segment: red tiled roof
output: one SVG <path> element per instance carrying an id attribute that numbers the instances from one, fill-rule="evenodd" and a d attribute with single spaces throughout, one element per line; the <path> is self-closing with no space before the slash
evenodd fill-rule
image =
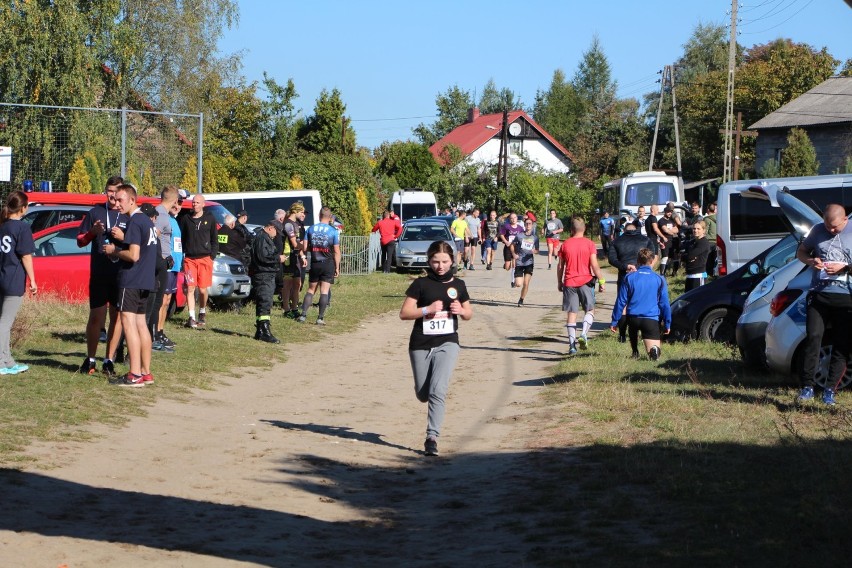
<path id="1" fill-rule="evenodd" d="M 430 151 L 438 162 L 442 162 L 441 153 L 445 146 L 452 144 L 460 148 L 463 155 L 468 156 L 493 138 L 500 136 L 503 117 L 503 112 L 477 116 L 472 122 L 468 122 L 454 129 L 430 147 Z M 522 118 L 526 122 L 544 138 L 554 146 L 556 150 L 574 162 L 573 155 L 539 125 L 523 110 L 508 111 L 508 123 L 512 124 Z"/>

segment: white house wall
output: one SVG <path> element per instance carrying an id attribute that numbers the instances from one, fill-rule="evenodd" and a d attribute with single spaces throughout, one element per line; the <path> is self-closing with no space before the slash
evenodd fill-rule
<path id="1" fill-rule="evenodd" d="M 539 164 L 542 168 L 559 173 L 568 173 L 571 169 L 561 161 L 561 154 L 554 151 L 550 145 L 539 140 L 523 139 L 523 151 L 529 159 Z M 496 164 L 499 156 L 500 142 L 499 137 L 490 140 L 471 154 L 468 159 L 474 162 Z M 518 156 L 513 156 L 510 150 L 509 155 L 509 162 L 514 164 L 520 162 Z"/>

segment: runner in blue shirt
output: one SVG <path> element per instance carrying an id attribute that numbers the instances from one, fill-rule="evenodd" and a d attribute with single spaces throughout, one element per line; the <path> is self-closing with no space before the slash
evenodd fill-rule
<path id="1" fill-rule="evenodd" d="M 316 325 L 325 325 L 324 316 L 329 303 L 330 286 L 339 275 L 341 258 L 339 230 L 331 225 L 332 215 L 329 207 L 323 207 L 320 213 L 320 223 L 312 226 L 307 229 L 305 237 L 307 244 L 307 249 L 311 254 L 311 263 L 309 271 L 309 287 L 302 304 L 301 314 L 297 321 L 304 323 L 307 318 L 307 314 L 313 302 L 314 295 L 318 286 L 320 287 L 319 313 Z"/>

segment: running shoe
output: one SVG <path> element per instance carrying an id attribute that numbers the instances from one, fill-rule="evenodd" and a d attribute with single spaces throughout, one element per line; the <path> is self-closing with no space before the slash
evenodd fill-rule
<path id="1" fill-rule="evenodd" d="M 552 269 L 552 265 L 550 264 L 548 264 L 548 270 L 551 270 Z"/>
<path id="2" fill-rule="evenodd" d="M 327 325 L 326 324 L 324 320 L 325 319 L 319 318 L 316 321 L 316 325 L 323 326 Z"/>
<path id="3" fill-rule="evenodd" d="M 198 328 L 198 324 L 196 320 L 194 318 L 190 317 L 185 325 L 185 327 L 189 328 L 196 329 Z"/>
<path id="4" fill-rule="evenodd" d="M 572 342 L 569 347 L 568 354 L 570 356 L 575 355 L 577 352 L 576 342 Z"/>
<path id="5" fill-rule="evenodd" d="M 152 374 L 148 373 L 149 374 L 144 374 L 141 379 L 142 383 L 146 385 L 155 383 L 154 382 L 154 378 Z"/>
<path id="6" fill-rule="evenodd" d="M 0 375 L 13 375 L 18 373 L 14 370 L 14 366 L 9 366 L 11 367 L 4 367 L 0 368 Z"/>
<path id="7" fill-rule="evenodd" d="M 834 389 L 827 388 L 823 391 L 822 398 L 822 402 L 829 406 L 834 406 L 836 403 Z"/>
<path id="8" fill-rule="evenodd" d="M 802 389 L 797 397 L 797 401 L 806 401 L 814 399 L 814 390 L 812 386 L 807 386 Z"/>
<path id="9" fill-rule="evenodd" d="M 306 316 L 302 315 L 300 315 L 297 319 L 296 321 L 300 323 L 305 323 L 306 321 Z"/>
<path id="10" fill-rule="evenodd" d="M 86 357 L 83 363 L 78 370 L 78 373 L 83 374 L 89 375 L 93 375 L 97 372 L 95 360 Z"/>
<path id="11" fill-rule="evenodd" d="M 146 386 L 142 376 L 136 376 L 131 373 L 127 373 L 127 374 L 120 377 L 113 381 L 109 381 L 114 385 L 126 387 L 133 387 L 137 388 Z"/>
<path id="12" fill-rule="evenodd" d="M 107 340 L 107 333 L 105 329 L 100 330 L 99 338 L 99 342 L 104 344 Z"/>
<path id="13" fill-rule="evenodd" d="M 17 363 L 11 367 L 7 368 L 15 372 L 12 374 L 16 374 L 28 371 L 29 370 L 29 366 L 25 364 Z"/>
<path id="14" fill-rule="evenodd" d="M 492 270 L 492 263 L 488 263 L 486 266 L 486 270 Z"/>
<path id="15" fill-rule="evenodd" d="M 206 326 L 206 312 L 200 312 L 199 315 L 197 322 L 197 327 L 202 328 Z"/>
<path id="16" fill-rule="evenodd" d="M 433 437 L 428 437 L 425 441 L 424 445 L 425 455 L 430 456 L 438 456 L 439 454 L 438 450 L 437 439 Z"/>
<path id="17" fill-rule="evenodd" d="M 175 347 L 175 343 L 169 338 L 165 335 L 163 331 L 159 331 L 159 340 L 164 346 L 173 348 Z"/>
<path id="18" fill-rule="evenodd" d="M 106 375 L 108 379 L 112 379 L 116 377 L 114 365 L 112 361 L 108 360 L 104 360 L 102 366 L 102 372 Z"/>
<path id="19" fill-rule="evenodd" d="M 651 360 L 656 361 L 660 358 L 661 351 L 659 346 L 653 346 L 649 351 L 649 356 Z"/>
<path id="20" fill-rule="evenodd" d="M 524 303 L 524 299 L 522 298 L 520 298 L 517 303 L 518 307 L 523 307 Z"/>
<path id="21" fill-rule="evenodd" d="M 578 344 L 580 349 L 583 350 L 587 350 L 588 346 L 588 339 L 586 335 L 587 334 L 581 334 L 578 338 Z"/>
<path id="22" fill-rule="evenodd" d="M 167 346 L 160 341 L 153 341 L 152 344 L 152 350 L 155 351 L 165 353 L 174 353 L 175 351 L 174 347 Z"/>
<path id="23" fill-rule="evenodd" d="M 618 342 L 621 343 L 626 343 L 627 339 L 626 335 L 623 335 L 619 334 L 618 337 Z"/>

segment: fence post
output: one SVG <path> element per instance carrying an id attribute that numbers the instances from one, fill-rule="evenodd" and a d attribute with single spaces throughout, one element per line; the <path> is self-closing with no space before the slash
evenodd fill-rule
<path id="1" fill-rule="evenodd" d="M 199 115 L 198 139 L 197 144 L 197 193 L 202 194 L 203 157 L 203 121 L 204 115 L 202 111 Z"/>
<path id="2" fill-rule="evenodd" d="M 120 174 L 123 179 L 126 175 L 126 135 L 127 113 L 127 107 L 122 105 L 121 112 L 121 168 Z"/>

